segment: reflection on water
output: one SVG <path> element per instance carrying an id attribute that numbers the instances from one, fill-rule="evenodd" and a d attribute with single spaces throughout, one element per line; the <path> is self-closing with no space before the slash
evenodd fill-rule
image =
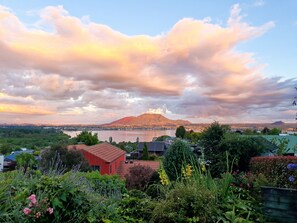
<path id="1" fill-rule="evenodd" d="M 109 138 L 112 137 L 112 140 L 118 143 L 124 141 L 129 142 L 127 141 L 135 142 L 138 136 L 140 142 L 141 141 L 147 141 L 145 142 L 152 141 L 153 137 L 158 137 L 164 135 L 175 136 L 175 130 L 102 130 L 100 131 L 92 131 L 93 134 L 96 133 L 98 134 L 98 137 L 100 141 L 109 141 Z M 75 137 L 76 135 L 80 133 L 80 131 L 62 131 L 66 134 L 70 135 L 71 137 Z"/>

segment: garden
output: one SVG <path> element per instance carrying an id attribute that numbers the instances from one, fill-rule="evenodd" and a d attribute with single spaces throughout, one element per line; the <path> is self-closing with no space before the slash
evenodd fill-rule
<path id="1" fill-rule="evenodd" d="M 207 222 L 225 223 L 230 222 L 246 223 L 253 222 L 281 222 L 276 214 L 272 219 L 267 219 L 270 210 L 263 199 L 263 188 L 287 188 L 288 192 L 297 189 L 297 173 L 296 169 L 297 157 L 281 156 L 273 156 L 269 157 L 259 156 L 266 151 L 256 137 L 244 137 L 232 134 L 224 126 L 214 123 L 199 136 L 199 151 L 192 151 L 188 143 L 180 139 L 176 140 L 166 152 L 162 160 L 160 169 L 156 173 L 143 166 L 137 166 L 131 169 L 125 180 L 121 179 L 117 176 L 102 175 L 98 172 L 82 172 L 78 166 L 70 170 L 54 163 L 43 169 L 35 168 L 26 165 L 26 172 L 21 164 L 17 170 L 0 174 L 0 222 L 101 222 L 105 223 L 118 222 L 158 222 L 162 223 Z M 294 217 L 285 222 L 290 222 Z M 290 206 L 289 202 L 284 206 Z"/>

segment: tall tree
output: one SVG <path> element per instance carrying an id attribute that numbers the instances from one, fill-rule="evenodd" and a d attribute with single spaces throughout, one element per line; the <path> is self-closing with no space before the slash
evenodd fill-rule
<path id="1" fill-rule="evenodd" d="M 176 129 L 176 133 L 175 134 L 177 138 L 184 138 L 186 133 L 186 130 L 184 126 L 180 126 Z"/>
<path id="2" fill-rule="evenodd" d="M 143 152 L 142 159 L 145 160 L 149 160 L 149 154 L 146 142 L 144 143 Z"/>

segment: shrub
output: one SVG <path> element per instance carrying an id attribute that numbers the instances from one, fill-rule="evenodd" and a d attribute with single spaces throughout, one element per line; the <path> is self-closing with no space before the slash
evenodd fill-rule
<path id="1" fill-rule="evenodd" d="M 250 170 L 255 174 L 262 174 L 266 177 L 269 182 L 273 182 L 273 186 L 288 188 L 293 188 L 297 189 L 297 183 L 296 181 L 292 182 L 289 181 L 289 177 L 293 175 L 296 179 L 297 177 L 297 172 L 295 171 L 290 170 L 287 168 L 288 164 L 292 163 L 296 164 L 297 162 L 297 157 L 291 156 L 271 156 L 267 157 L 255 157 L 251 159 L 250 166 Z"/>
<path id="2" fill-rule="evenodd" d="M 217 206 L 215 194 L 210 190 L 194 183 L 190 183 L 185 184 L 181 182 L 181 183 L 176 184 L 174 188 L 168 192 L 166 199 L 159 202 L 153 212 L 152 222 L 166 223 L 187 222 L 211 222 L 211 218 L 215 211 Z"/>
<path id="3" fill-rule="evenodd" d="M 150 167 L 148 166 L 138 165 L 136 166 L 130 167 L 129 172 L 129 174 L 126 174 L 125 179 L 126 177 L 126 187 L 129 189 L 136 189 L 144 191 L 148 185 L 155 171 Z"/>
<path id="4" fill-rule="evenodd" d="M 183 167 L 187 164 L 192 162 L 193 160 L 193 154 L 189 147 L 189 145 L 181 140 L 176 140 L 169 148 L 165 153 L 164 157 L 163 166 L 170 180 L 175 180 L 181 176 L 181 172 Z"/>

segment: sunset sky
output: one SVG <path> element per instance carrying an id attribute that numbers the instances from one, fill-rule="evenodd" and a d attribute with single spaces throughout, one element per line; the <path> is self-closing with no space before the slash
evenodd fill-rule
<path id="1" fill-rule="evenodd" d="M 189 0 L 185 1 L 159 0 L 138 1 L 134 0 L 79 1 L 71 0 L 50 1 L 44 0 L 0 0 L 0 123 L 88 124 L 103 124 L 127 116 L 135 116 L 146 112 L 162 114 L 171 119 L 186 119 L 194 123 L 219 121 L 223 123 L 242 122 L 272 122 L 280 120 L 294 123 L 296 108 L 291 105 L 297 92 L 294 88 L 297 84 L 297 0 L 276 1 L 272 0 L 249 0 L 243 1 L 223 0 Z"/>

